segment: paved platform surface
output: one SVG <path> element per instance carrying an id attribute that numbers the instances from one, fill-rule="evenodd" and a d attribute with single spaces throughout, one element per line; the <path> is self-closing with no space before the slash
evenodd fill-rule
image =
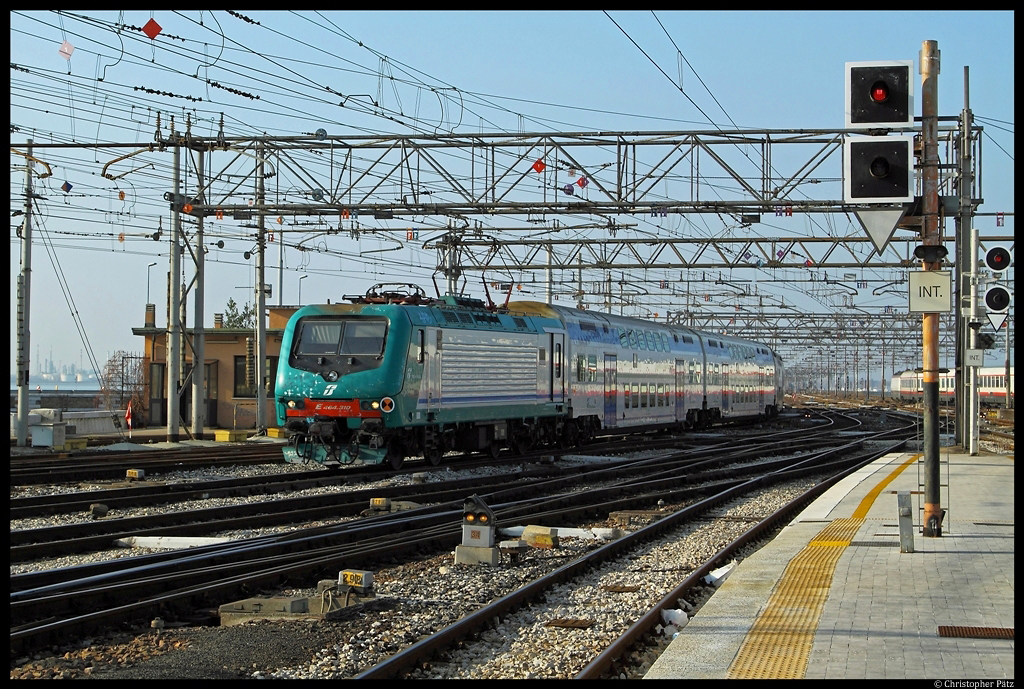
<path id="1" fill-rule="evenodd" d="M 728 679 L 737 678 L 990 680 L 1014 678 L 1014 457 L 987 453 L 971 456 L 955 448 L 940 448 L 941 507 L 947 510 L 941 538 L 925 538 L 921 533 L 924 469 L 920 453 L 888 454 L 833 486 L 765 547 L 741 562 L 648 672 L 644 679 Z M 896 491 L 912 491 L 914 552 L 900 552 Z M 1009 638 L 940 637 L 939 627 L 984 628 L 966 633 L 1009 634 Z"/>

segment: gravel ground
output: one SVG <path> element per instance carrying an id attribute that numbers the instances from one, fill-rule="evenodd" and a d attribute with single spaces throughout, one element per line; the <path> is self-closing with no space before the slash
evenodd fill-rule
<path id="1" fill-rule="evenodd" d="M 424 560 L 374 572 L 377 601 L 352 608 L 353 618 L 327 622 L 261 622 L 229 627 L 142 628 L 83 640 L 78 644 L 11 660 L 11 678 L 196 679 L 223 678 L 347 678 L 496 598 L 604 543 L 596 539 L 563 538 L 556 549 L 532 551 L 517 564 L 503 561 L 498 568 L 455 566 L 453 553 L 444 553 Z M 572 677 L 582 666 L 579 660 L 625 629 L 626 620 L 636 618 L 637 606 L 651 606 L 706 556 L 750 526 L 741 520 L 719 523 L 714 534 L 696 526 L 655 543 L 566 589 L 551 592 L 548 612 L 522 611 L 535 619 L 503 619 L 500 628 L 484 631 L 479 641 L 413 673 L 416 678 L 497 678 Z M 100 553 L 11 566 L 11 574 L 140 554 L 140 549 L 119 549 Z M 280 472 L 294 466 L 275 464 L 167 474 L 161 480 L 201 480 L 213 474 L 238 476 Z M 762 516 L 785 498 L 779 493 L 763 502 L 749 499 L 729 509 L 730 517 Z M 552 617 L 585 617 L 591 613 L 602 620 L 593 629 L 552 631 L 543 624 Z M 666 624 L 654 647 L 633 659 L 639 673 L 671 641 L 672 628 Z M 641 585 L 643 595 L 619 594 L 614 605 L 596 588 L 609 583 Z M 432 473 L 427 480 L 445 480 L 481 472 L 498 473 L 518 470 L 514 468 Z M 709 585 L 679 606 L 691 615 L 715 590 Z M 266 591 L 261 595 L 310 596 L 313 590 Z M 281 528 L 223 534 L 239 538 L 294 528 Z M 19 520 L 11 529 L 53 524 Z M 395 481 L 411 482 L 411 476 L 385 480 L 379 485 L 394 485 Z M 32 487 L 32 491 L 56 492 L 53 487 Z M 269 497 L 255 496 L 230 500 L 238 502 Z M 218 503 L 203 500 L 203 508 Z M 144 514 L 145 509 L 120 515 Z M 85 515 L 68 515 L 77 521 Z M 62 490 L 82 490 L 78 485 Z M 590 526 L 615 526 L 606 522 Z"/>
<path id="2" fill-rule="evenodd" d="M 276 678 L 281 679 L 348 678 L 493 600 L 603 544 L 599 539 L 561 538 L 557 548 L 532 550 L 516 564 L 505 560 L 496 568 L 454 565 L 453 552 L 374 572 L 377 601 L 353 609 L 353 618 L 329 622 L 261 622 L 229 627 L 165 629 L 159 633 L 143 628 L 138 635 L 110 636 L 84 641 L 75 648 L 60 648 L 33 658 L 13 659 L 11 678 L 42 677 L 121 679 L 220 678 Z M 480 635 L 480 639 L 414 673 L 415 678 L 569 678 L 704 559 L 751 525 L 735 518 L 765 514 L 797 489 L 791 489 L 741 501 L 723 512 L 733 520 L 698 523 L 650 543 L 629 556 L 613 560 L 567 586 L 558 586 L 545 596 L 546 606 L 524 608 Z M 644 672 L 670 640 L 675 629 L 666 625 L 657 644 L 635 660 L 637 674 Z M 594 618 L 592 628 L 569 630 L 544 626 L 553 617 Z M 690 614 L 715 590 L 709 585 L 690 601 L 679 603 Z M 599 588 L 610 583 L 640 586 L 639 591 L 610 595 Z M 312 595 L 314 591 L 296 590 L 273 595 Z M 608 521 L 589 526 L 613 526 Z"/>

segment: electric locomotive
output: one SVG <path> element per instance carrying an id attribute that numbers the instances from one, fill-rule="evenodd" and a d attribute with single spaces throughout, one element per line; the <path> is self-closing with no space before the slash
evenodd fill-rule
<path id="1" fill-rule="evenodd" d="M 435 466 L 447 451 L 485 451 L 496 457 L 504 446 L 519 454 L 541 444 L 569 447 L 593 438 L 598 432 L 619 429 L 675 427 L 703 428 L 723 419 L 774 416 L 782 406 L 782 359 L 762 344 L 675 326 L 533 302 L 514 302 L 499 308 L 476 299 L 450 295 L 431 299 L 417 286 L 407 284 L 396 290 L 382 284 L 345 303 L 301 307 L 290 319 L 283 336 L 274 397 L 278 421 L 289 437 L 285 460 L 335 466 L 356 463 L 385 464 L 398 469 L 406 456 L 422 456 Z"/>

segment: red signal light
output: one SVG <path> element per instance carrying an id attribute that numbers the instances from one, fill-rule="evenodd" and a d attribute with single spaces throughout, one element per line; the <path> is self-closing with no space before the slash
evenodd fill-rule
<path id="1" fill-rule="evenodd" d="M 881 80 L 873 84 L 870 90 L 870 97 L 873 102 L 880 103 L 885 102 L 889 96 L 889 89 L 887 84 Z"/>
<path id="2" fill-rule="evenodd" d="M 985 260 L 987 266 L 995 272 L 1001 272 L 1005 270 L 1009 267 L 1011 261 L 1011 257 L 1008 250 L 1003 247 L 994 247 L 987 252 Z"/>

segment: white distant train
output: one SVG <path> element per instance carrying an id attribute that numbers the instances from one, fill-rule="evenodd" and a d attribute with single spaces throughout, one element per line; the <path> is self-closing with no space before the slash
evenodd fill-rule
<path id="1" fill-rule="evenodd" d="M 980 404 L 990 406 L 1006 406 L 1006 390 L 1005 367 L 983 367 L 978 369 L 978 384 Z M 923 373 L 907 370 L 893 376 L 891 380 L 891 395 L 905 402 L 919 401 L 922 399 L 923 381 Z M 953 370 L 939 375 L 939 402 L 952 402 L 955 396 L 955 379 Z M 1010 367 L 1010 389 L 1011 403 L 1014 399 L 1014 367 Z"/>

